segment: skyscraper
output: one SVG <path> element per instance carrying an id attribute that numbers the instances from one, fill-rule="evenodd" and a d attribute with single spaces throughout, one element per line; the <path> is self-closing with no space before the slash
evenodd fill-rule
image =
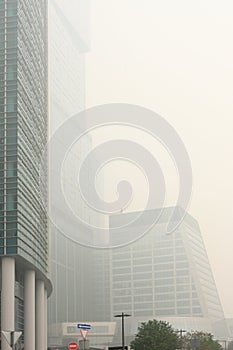
<path id="1" fill-rule="evenodd" d="M 129 333 L 134 334 L 140 322 L 155 318 L 167 320 L 177 328 L 182 328 L 188 330 L 194 329 L 212 332 L 217 336 L 223 336 L 222 329 L 220 334 L 215 326 L 216 321 L 223 320 L 224 316 L 209 262 L 198 223 L 193 217 L 187 213 L 182 221 L 183 209 L 175 208 L 173 219 L 179 226 L 170 234 L 166 234 L 166 228 L 174 208 L 165 208 L 158 222 L 141 238 L 125 247 L 114 249 L 110 252 L 109 262 L 111 275 L 110 279 L 111 309 L 112 317 L 116 314 L 123 312 L 128 312 L 132 316 L 127 322 L 131 327 Z M 135 213 L 124 214 L 112 216 L 110 222 L 111 227 L 122 227 L 132 220 Z M 153 219 L 156 215 L 156 210 L 150 210 L 147 216 L 149 223 L 153 223 Z M 124 227 L 125 235 L 127 235 L 127 226 Z"/>
<path id="2" fill-rule="evenodd" d="M 47 0 L 0 0 L 0 7 L 0 246 L 1 268 L 1 331 L 22 331 L 23 335 L 21 340 L 24 344 L 24 349 L 42 350 L 47 348 L 46 339 L 46 310 L 47 298 L 51 291 L 51 284 L 48 278 L 48 234 L 46 204 L 47 189 L 45 176 L 42 184 L 40 176 L 41 164 L 41 159 L 47 140 L 48 108 L 47 95 Z M 1 341 L 1 350 L 7 350 L 11 348 L 2 334 Z"/>
<path id="3" fill-rule="evenodd" d="M 49 5 L 49 77 L 50 91 L 49 95 L 50 113 L 50 136 L 56 138 L 58 150 L 62 140 L 57 137 L 56 131 L 60 126 L 85 108 L 85 54 L 87 50 L 87 43 L 83 38 L 85 33 L 80 28 L 81 20 L 75 27 L 66 14 L 79 9 L 77 16 L 83 19 L 89 1 L 72 1 L 68 3 L 58 0 L 50 0 Z M 74 322 L 88 317 L 92 309 L 90 293 L 91 293 L 91 281 L 86 277 L 89 273 L 87 265 L 90 266 L 86 258 L 90 261 L 91 252 L 69 238 L 69 230 L 59 230 L 55 223 L 51 222 L 50 230 L 51 234 L 51 277 L 53 284 L 53 293 L 48 303 L 49 326 L 49 345 L 63 345 L 63 339 L 57 330 L 62 322 Z M 76 187 L 73 168 L 80 162 L 82 156 L 91 146 L 91 140 L 88 135 L 83 138 L 77 147 L 72 149 L 72 161 L 68 162 L 69 170 L 62 179 L 67 197 L 76 213 L 86 221 L 90 221 L 88 210 L 82 203 Z M 60 203 L 55 203 L 53 210 L 67 223 L 67 218 L 60 207 Z M 74 128 L 78 127 L 77 123 Z"/>

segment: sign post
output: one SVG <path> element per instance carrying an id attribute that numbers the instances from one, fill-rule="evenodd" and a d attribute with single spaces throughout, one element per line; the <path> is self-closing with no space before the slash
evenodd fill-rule
<path id="1" fill-rule="evenodd" d="M 87 324 L 78 324 L 77 327 L 78 328 L 80 329 L 80 332 L 82 336 L 83 340 L 83 350 L 85 350 L 85 346 L 86 338 L 88 333 L 88 329 L 89 330 L 91 329 L 91 325 Z"/>

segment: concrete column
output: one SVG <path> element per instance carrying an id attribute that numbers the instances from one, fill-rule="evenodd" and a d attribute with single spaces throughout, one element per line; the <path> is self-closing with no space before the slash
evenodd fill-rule
<path id="1" fill-rule="evenodd" d="M 2 257 L 2 282 L 1 305 L 1 326 L 3 331 L 14 331 L 15 325 L 15 259 L 11 257 Z M 2 337 L 2 350 L 9 350 L 12 348 L 8 344 L 4 337 Z"/>
<path id="2" fill-rule="evenodd" d="M 46 350 L 45 347 L 45 324 L 44 326 L 45 319 L 44 314 L 45 310 L 44 301 L 44 282 L 40 280 L 37 280 L 36 283 L 36 350 Z"/>
<path id="3" fill-rule="evenodd" d="M 25 272 L 24 277 L 24 349 L 27 350 L 35 350 L 35 271 L 31 270 L 29 270 Z"/>
<path id="4" fill-rule="evenodd" d="M 48 333 L 47 328 L 47 291 L 45 288 L 44 293 L 44 326 L 45 342 L 45 349 L 47 350 L 47 338 L 48 334 L 46 333 Z"/>

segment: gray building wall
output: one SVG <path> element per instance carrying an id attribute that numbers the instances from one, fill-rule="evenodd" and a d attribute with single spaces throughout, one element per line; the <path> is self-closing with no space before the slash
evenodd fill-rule
<path id="1" fill-rule="evenodd" d="M 166 234 L 167 215 L 170 209 L 166 209 L 159 221 L 153 228 L 140 239 L 133 243 L 125 247 L 117 249 L 111 251 L 112 281 L 111 287 L 113 291 L 113 313 L 117 313 L 124 309 L 135 317 L 142 316 L 179 316 L 208 317 L 213 320 L 219 319 L 223 318 L 223 313 L 201 234 L 197 221 L 187 214 L 177 229 L 172 234 Z M 110 225 L 116 224 L 117 221 L 120 225 L 121 220 L 130 220 L 130 213 L 125 215 L 112 217 L 110 221 Z M 177 222 L 182 213 L 180 213 L 181 209 L 176 209 Z M 151 223 L 154 214 L 151 210 Z M 125 233 L 127 236 L 127 227 Z"/>
<path id="2" fill-rule="evenodd" d="M 49 79 L 50 91 L 49 95 L 50 115 L 50 137 L 56 137 L 56 130 L 65 122 L 85 108 L 85 54 L 87 47 L 83 34 L 68 17 L 69 11 L 72 11 L 73 5 L 72 0 L 69 4 L 55 0 L 51 0 L 49 4 L 49 40 L 50 44 L 49 51 Z M 92 290 L 92 282 L 89 278 L 91 273 L 92 259 L 90 250 L 78 244 L 70 238 L 68 230 L 61 232 L 55 223 L 50 223 L 51 277 L 53 284 L 53 293 L 49 301 L 48 309 L 49 317 L 49 344 L 62 344 L 62 337 L 54 335 L 54 331 L 60 323 L 89 319 L 93 309 L 91 296 Z M 78 215 L 86 221 L 90 221 L 88 210 L 81 202 L 80 195 L 76 192 L 73 168 L 73 164 L 80 164 L 83 155 L 91 148 L 91 138 L 87 136 L 72 150 L 63 182 L 67 197 L 72 207 Z M 60 207 L 55 204 L 53 209 L 65 222 L 67 218 Z M 82 11 L 86 10 L 87 3 L 79 6 L 79 17 L 82 17 Z M 58 149 L 62 140 L 56 139 Z M 51 173 L 50 178 L 58 175 Z"/>
<path id="3" fill-rule="evenodd" d="M 140 322 L 155 318 L 167 320 L 173 324 L 188 330 L 195 329 L 219 332 L 213 324 L 218 320 L 222 320 L 224 316 L 208 258 L 197 221 L 187 213 L 175 231 L 170 234 L 166 234 L 166 227 L 173 208 L 165 208 L 157 224 L 147 233 L 135 242 L 121 248 L 114 249 L 109 252 L 111 308 L 111 317 L 124 311 L 132 316 L 127 321 L 129 334 L 134 335 Z M 125 224 L 134 217 L 129 213 L 110 217 L 110 227 L 116 227 Z M 183 214 L 182 209 L 176 207 L 173 219 L 179 221 Z M 152 221 L 157 211 L 148 212 L 147 219 Z M 124 232 L 127 236 L 127 226 Z M 225 336 L 227 332 L 225 327 Z"/>

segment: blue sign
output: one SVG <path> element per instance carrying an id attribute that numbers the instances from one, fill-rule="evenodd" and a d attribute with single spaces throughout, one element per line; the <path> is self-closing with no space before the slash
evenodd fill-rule
<path id="1" fill-rule="evenodd" d="M 77 328 L 86 330 L 90 330 L 91 329 L 91 325 L 85 324 L 79 324 L 78 323 Z"/>

